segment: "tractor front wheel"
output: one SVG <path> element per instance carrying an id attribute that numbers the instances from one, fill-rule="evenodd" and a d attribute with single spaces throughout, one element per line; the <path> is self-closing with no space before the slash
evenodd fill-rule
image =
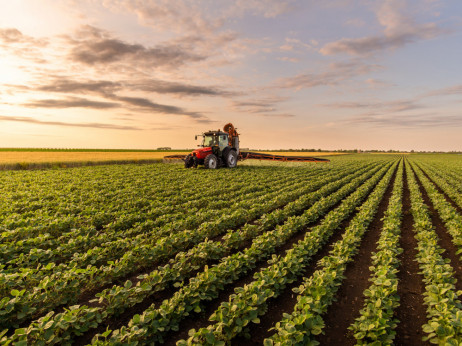
<path id="1" fill-rule="evenodd" d="M 207 169 L 216 169 L 218 166 L 218 161 L 217 157 L 213 154 L 209 154 L 204 160 L 204 167 Z"/>

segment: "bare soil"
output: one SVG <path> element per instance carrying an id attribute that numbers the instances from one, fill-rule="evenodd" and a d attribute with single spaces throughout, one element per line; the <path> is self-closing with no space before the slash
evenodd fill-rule
<path id="1" fill-rule="evenodd" d="M 399 321 L 396 331 L 396 336 L 394 341 L 395 345 L 429 345 L 422 341 L 424 334 L 421 326 L 426 323 L 426 310 L 423 299 L 424 287 L 418 264 L 415 260 L 417 253 L 417 242 L 414 237 L 413 226 L 413 219 L 411 211 L 410 193 L 407 180 L 406 173 L 404 176 L 403 201 L 403 217 L 401 231 L 400 247 L 404 250 L 399 259 L 401 263 L 398 275 L 398 294 L 400 297 L 400 305 L 397 309 L 395 315 Z"/>
<path id="2" fill-rule="evenodd" d="M 352 332 L 347 329 L 359 315 L 359 311 L 363 308 L 364 300 L 363 292 L 370 286 L 369 278 L 371 274 L 369 268 L 372 263 L 372 252 L 376 251 L 377 245 L 383 225 L 383 219 L 385 212 L 388 208 L 389 200 L 393 191 L 393 185 L 396 178 L 396 170 L 394 175 L 388 186 L 380 203 L 376 214 L 363 238 L 358 252 L 355 256 L 352 262 L 348 264 L 344 274 L 345 278 L 336 295 L 336 300 L 331 306 L 328 311 L 323 317 L 325 324 L 324 333 L 316 338 L 322 345 L 355 345 L 356 341 Z"/>
<path id="3" fill-rule="evenodd" d="M 452 242 L 452 238 L 438 213 L 435 209 L 425 189 L 416 175 L 416 178 L 420 191 L 422 194 L 424 202 L 429 208 L 432 223 L 434 227 L 436 233 L 439 239 L 437 244 L 446 251 L 441 255 L 445 258 L 450 260 L 450 263 L 454 270 L 454 275 L 457 280 L 455 285 L 457 290 L 462 290 L 462 265 L 458 255 L 457 254 L 458 249 Z"/>

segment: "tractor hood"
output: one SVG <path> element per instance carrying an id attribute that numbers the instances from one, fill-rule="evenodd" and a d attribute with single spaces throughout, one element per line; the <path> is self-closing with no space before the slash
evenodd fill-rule
<path id="1" fill-rule="evenodd" d="M 201 148 L 193 150 L 192 155 L 195 156 L 199 159 L 205 159 L 205 157 L 212 153 L 212 147 L 205 147 Z"/>

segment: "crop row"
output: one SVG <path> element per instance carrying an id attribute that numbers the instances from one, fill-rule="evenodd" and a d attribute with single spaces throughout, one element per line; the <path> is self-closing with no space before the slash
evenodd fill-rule
<path id="1" fill-rule="evenodd" d="M 443 169 L 437 170 L 420 164 L 417 166 L 424 170 L 427 175 L 438 185 L 438 187 L 456 203 L 456 205 L 462 208 L 462 187 L 458 185 L 461 184 L 454 179 Z"/>
<path id="2" fill-rule="evenodd" d="M 427 307 L 427 313 L 428 323 L 423 326 L 423 331 L 428 335 L 424 338 L 433 343 L 454 345 L 461 342 L 462 328 L 462 305 L 456 294 L 455 285 L 454 268 L 441 256 L 444 251 L 438 244 L 438 238 L 434 230 L 428 208 L 424 202 L 413 172 L 409 164 L 406 164 L 406 171 L 411 200 L 411 209 L 414 220 L 414 230 L 418 245 L 417 250 L 418 250 L 417 259 L 425 285 L 424 302 Z"/>
<path id="3" fill-rule="evenodd" d="M 396 333 L 394 330 L 399 322 L 394 316 L 395 310 L 399 304 L 399 297 L 397 293 L 398 281 L 397 273 L 399 269 L 400 262 L 398 257 L 403 251 L 399 243 L 401 232 L 401 222 L 403 202 L 403 164 L 400 164 L 395 181 L 392 194 L 383 221 L 381 235 L 378 241 L 377 252 L 372 254 L 372 266 L 369 268 L 372 273 L 370 278 L 371 284 L 364 292 L 365 299 L 364 308 L 360 311 L 360 315 L 350 327 L 359 345 L 375 344 L 388 345 L 392 344 Z"/>

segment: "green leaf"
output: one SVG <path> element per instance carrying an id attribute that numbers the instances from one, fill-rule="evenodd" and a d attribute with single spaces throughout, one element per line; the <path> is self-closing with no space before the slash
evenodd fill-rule
<path id="1" fill-rule="evenodd" d="M 263 343 L 264 346 L 273 346 L 274 344 L 273 340 L 269 339 L 265 339 Z"/>

